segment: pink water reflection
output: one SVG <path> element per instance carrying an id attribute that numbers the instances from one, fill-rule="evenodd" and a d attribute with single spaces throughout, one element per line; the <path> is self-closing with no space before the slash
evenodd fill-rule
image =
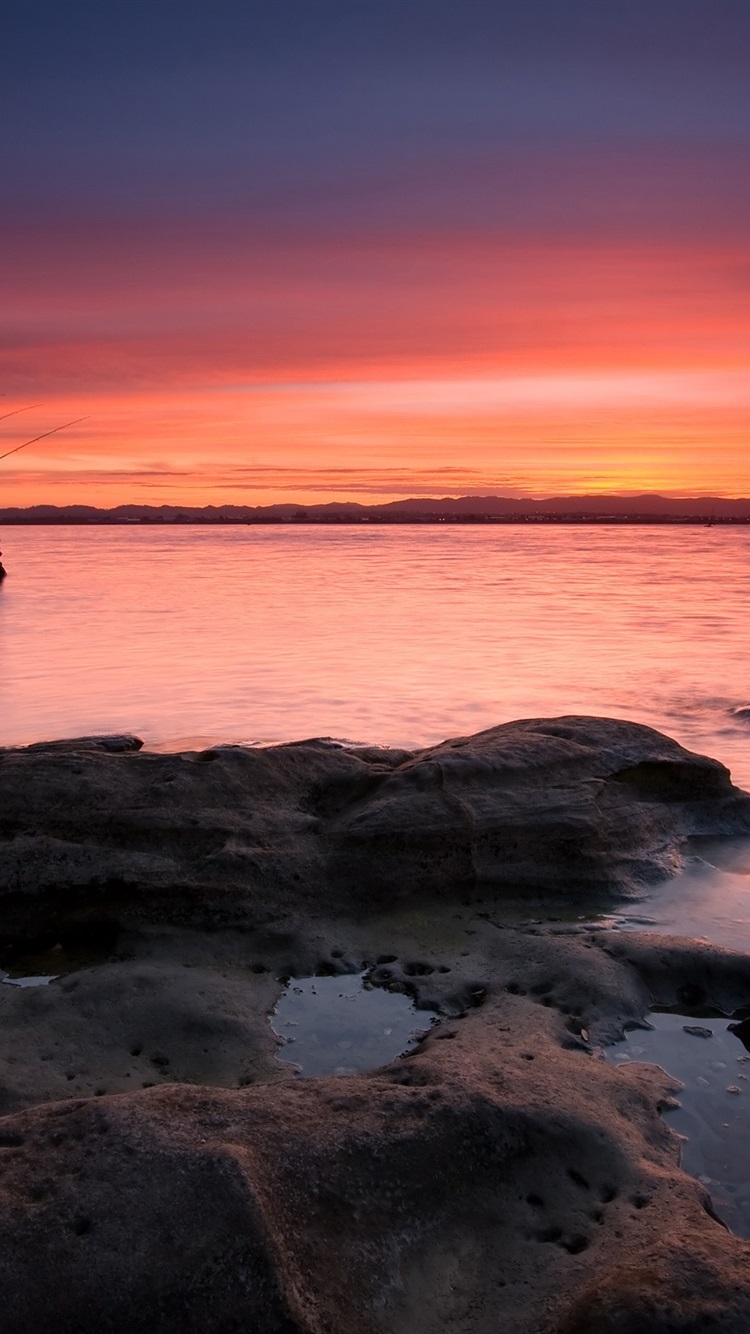
<path id="1" fill-rule="evenodd" d="M 644 721 L 729 763 L 737 780 L 750 787 L 750 723 L 730 714 L 750 696 L 747 576 L 750 532 L 713 528 L 323 528 L 285 525 L 280 527 L 199 527 L 8 528 L 1 537 L 9 574 L 0 594 L 0 740 L 6 744 L 94 731 L 134 730 L 150 745 L 181 744 L 185 739 L 272 740 L 328 735 L 398 744 L 422 744 L 520 717 L 576 712 L 616 715 Z"/>

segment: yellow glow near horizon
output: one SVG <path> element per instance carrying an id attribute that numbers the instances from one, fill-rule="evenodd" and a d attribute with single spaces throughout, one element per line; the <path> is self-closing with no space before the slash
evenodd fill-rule
<path id="1" fill-rule="evenodd" d="M 294 248 L 230 246 L 219 253 L 198 243 L 173 250 L 156 232 L 139 239 L 125 268 L 111 260 L 117 237 L 90 251 L 63 238 L 47 266 L 20 251 L 7 293 L 7 316 L 19 346 L 0 348 L 0 371 L 7 409 L 42 400 L 44 407 L 0 424 L 0 442 L 10 445 L 83 413 L 89 420 L 0 464 L 0 507 L 41 503 L 268 503 L 272 501 L 385 500 L 401 496 L 508 492 L 537 495 L 653 490 L 676 494 L 750 495 L 748 254 L 742 248 L 533 244 L 489 236 L 414 241 L 301 244 Z"/>

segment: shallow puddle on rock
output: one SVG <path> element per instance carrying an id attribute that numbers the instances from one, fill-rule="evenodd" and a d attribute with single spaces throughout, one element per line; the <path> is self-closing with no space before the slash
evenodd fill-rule
<path id="1" fill-rule="evenodd" d="M 7 974 L 0 976 L 0 982 L 6 984 L 24 988 L 44 986 L 57 979 L 58 975 L 41 975 L 19 976 L 11 976 Z"/>
<path id="2" fill-rule="evenodd" d="M 626 1040 L 607 1049 L 606 1056 L 617 1065 L 633 1061 L 655 1063 L 684 1083 L 684 1089 L 676 1095 L 682 1107 L 666 1114 L 668 1126 L 685 1138 L 680 1159 L 684 1170 L 702 1182 L 709 1189 L 716 1212 L 734 1233 L 750 1238 L 750 1138 L 747 1131 L 750 1108 L 750 1055 L 740 1039 L 727 1029 L 732 1019 L 683 1014 L 652 1012 L 648 1017 L 654 1029 L 629 1031 Z M 686 1033 L 685 1028 L 701 1029 L 703 1033 Z"/>
<path id="3" fill-rule="evenodd" d="M 366 972 L 362 974 L 326 977 L 291 978 L 270 1017 L 271 1027 L 284 1044 L 277 1054 L 278 1061 L 295 1065 L 298 1074 L 305 1077 L 355 1073 L 377 1069 L 413 1048 L 436 1020 L 429 1012 L 417 1010 L 409 996 L 369 985 Z"/>

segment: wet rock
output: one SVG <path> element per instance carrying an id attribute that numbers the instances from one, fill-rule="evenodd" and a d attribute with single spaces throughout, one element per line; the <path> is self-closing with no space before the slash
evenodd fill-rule
<path id="1" fill-rule="evenodd" d="M 683 1025 L 683 1031 L 690 1035 L 705 1039 L 714 1037 L 711 1029 L 697 1025 Z"/>
<path id="2" fill-rule="evenodd" d="M 25 748 L 31 753 L 53 753 L 57 752 L 76 753 L 83 751 L 102 751 L 108 753 L 118 753 L 138 751 L 144 744 L 141 739 L 131 734 L 106 734 L 34 743 Z"/>
<path id="3" fill-rule="evenodd" d="M 264 749 L 216 748 L 208 765 L 196 754 L 164 755 L 133 751 L 135 739 L 122 738 L 122 753 L 111 753 L 112 737 L 0 752 L 0 800 L 5 838 L 0 842 L 0 896 L 12 896 L 14 912 L 23 913 L 23 895 L 53 899 L 57 908 L 74 896 L 98 907 L 108 900 L 138 911 L 199 923 L 263 918 L 270 900 L 276 911 L 341 909 L 369 911 L 408 899 L 526 891 L 565 896 L 610 892 L 625 895 L 680 868 L 687 838 L 750 832 L 750 799 L 733 787 L 724 766 L 688 752 L 651 729 L 617 720 L 567 718 L 511 723 L 415 753 L 346 750 L 314 741 Z"/>
<path id="4" fill-rule="evenodd" d="M 103 747 L 97 738 L 0 753 L 0 945 L 16 960 L 91 939 L 104 956 L 40 989 L 0 987 L 0 1267 L 4 1329 L 10 1334 L 132 1334 L 179 1330 L 204 1334 L 429 1334 L 449 1326 L 458 1334 L 696 1333 L 712 1321 L 731 1334 L 750 1328 L 750 1248 L 719 1225 L 703 1188 L 679 1169 L 679 1146 L 659 1112 L 673 1105 L 677 1084 L 654 1066 L 615 1068 L 596 1058 L 594 1045 L 642 1021 L 652 1003 L 674 1005 L 681 995 L 734 1014 L 750 1003 L 750 959 L 682 939 L 547 924 L 545 911 L 586 894 L 625 894 L 680 867 L 686 840 L 750 832 L 750 799 L 732 787 L 727 770 L 646 728 L 612 720 L 570 718 L 519 722 L 410 754 L 308 742 L 256 751 L 232 747 L 174 756 Z M 445 1018 L 409 1057 L 370 1074 L 298 1081 L 278 1064 L 268 1018 L 286 977 L 354 970 L 401 988 Z M 520 918 L 502 918 L 506 897 L 535 896 Z M 472 900 L 493 895 L 491 911 L 476 912 Z"/>
<path id="5" fill-rule="evenodd" d="M 750 1019 L 744 1019 L 739 1022 L 733 1023 L 728 1026 L 729 1031 L 733 1033 L 742 1043 L 749 1052 L 750 1050 Z"/>
<path id="6" fill-rule="evenodd" d="M 513 723 L 423 751 L 393 771 L 366 800 L 344 809 L 330 829 L 333 870 L 363 878 L 378 895 L 420 891 L 435 893 L 520 887 L 571 894 L 606 888 L 625 894 L 679 869 L 684 839 L 710 825 L 725 832 L 749 830 L 750 801 L 731 786 L 728 772 L 713 761 L 694 756 L 652 730 L 613 720 L 565 718 Z"/>
<path id="7" fill-rule="evenodd" d="M 704 1191 L 680 1172 L 671 1135 L 654 1111 L 673 1085 L 653 1067 L 623 1072 L 557 1047 L 548 1033 L 538 1035 L 539 1062 L 528 1064 L 511 1035 L 500 1054 L 491 1029 L 470 1018 L 453 1041 L 429 1043 L 422 1053 L 367 1077 L 285 1083 L 233 1091 L 175 1086 L 40 1107 L 6 1119 L 0 1214 L 4 1328 L 10 1334 L 112 1331 L 253 1330 L 260 1334 L 349 1334 L 406 1334 L 443 1328 L 545 1334 L 564 1329 L 619 1329 L 617 1313 L 625 1300 L 643 1314 L 652 1257 L 658 1255 L 660 1321 L 643 1319 L 640 1330 L 668 1330 L 675 1310 L 687 1305 L 696 1318 L 719 1308 L 727 1331 L 738 1334 L 750 1314 L 749 1247 L 731 1237 L 706 1214 Z M 684 1291 L 683 1248 L 688 1246 L 707 1287 Z M 635 1195 L 650 1203 L 628 1227 Z M 597 1293 L 581 1299 L 593 1266 L 597 1275 Z M 581 1322 L 593 1308 L 603 1324 Z M 630 1272 L 630 1280 L 619 1287 L 613 1277 Z"/>

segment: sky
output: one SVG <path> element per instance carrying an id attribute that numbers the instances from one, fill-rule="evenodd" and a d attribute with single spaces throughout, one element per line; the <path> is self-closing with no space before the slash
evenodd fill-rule
<path id="1" fill-rule="evenodd" d="M 1 0 L 0 73 L 0 415 L 25 410 L 0 421 L 0 452 L 71 419 L 86 419 L 0 462 L 0 506 L 43 503 L 254 504 L 477 494 L 542 495 L 653 490 L 669 494 L 750 495 L 750 4 L 743 0 L 271 0 Z"/>

